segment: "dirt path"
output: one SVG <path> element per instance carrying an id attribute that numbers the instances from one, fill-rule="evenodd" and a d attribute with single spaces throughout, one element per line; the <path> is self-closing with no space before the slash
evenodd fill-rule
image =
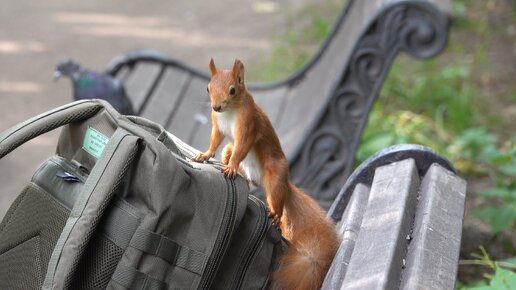
<path id="1" fill-rule="evenodd" d="M 309 3 L 317 3 L 317 0 L 287 1 L 255 1 L 225 0 L 217 1 L 161 0 L 149 2 L 144 0 L 132 1 L 68 1 L 60 0 L 40 1 L 19 0 L 3 2 L 0 11 L 0 131 L 39 113 L 70 101 L 71 88 L 68 81 L 62 80 L 56 83 L 52 81 L 53 66 L 63 57 L 70 57 L 90 68 L 102 70 L 112 58 L 124 52 L 139 49 L 156 49 L 174 56 L 204 70 L 210 57 L 215 57 L 221 66 L 229 66 L 236 56 L 250 63 L 259 55 L 265 55 L 271 48 L 271 37 L 276 31 L 284 29 L 287 13 Z M 0 161 L 0 219 L 4 216 L 8 207 L 42 161 L 54 152 L 58 132 L 53 132 L 28 143 Z"/>

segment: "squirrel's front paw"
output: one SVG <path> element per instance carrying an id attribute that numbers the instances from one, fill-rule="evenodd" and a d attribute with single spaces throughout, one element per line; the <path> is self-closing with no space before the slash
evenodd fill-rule
<path id="1" fill-rule="evenodd" d="M 208 155 L 204 153 L 199 153 L 193 157 L 192 160 L 198 162 L 203 162 L 208 160 L 211 156 L 212 155 Z"/>
<path id="2" fill-rule="evenodd" d="M 234 178 L 236 176 L 238 169 L 238 167 L 228 165 L 221 170 L 223 174 L 231 178 Z"/>

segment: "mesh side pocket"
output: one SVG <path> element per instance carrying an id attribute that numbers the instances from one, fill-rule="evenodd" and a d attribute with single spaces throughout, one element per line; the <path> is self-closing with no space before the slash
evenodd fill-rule
<path id="1" fill-rule="evenodd" d="M 4 269 L 0 273 L 0 285 L 1 289 L 38 289 L 42 282 L 41 271 L 40 250 L 39 246 L 40 242 L 39 235 L 26 241 L 4 253 L 0 258 L 0 268 Z"/>
<path id="2" fill-rule="evenodd" d="M 34 185 L 29 185 L 22 192 L 11 206 L 0 226 L 0 289 L 40 289 L 43 282 L 50 256 L 69 215 L 69 211 L 59 204 L 47 193 Z"/>
<path id="3" fill-rule="evenodd" d="M 123 250 L 100 233 L 96 232 L 88 245 L 75 273 L 71 282 L 71 289 L 105 289 L 123 254 Z"/>

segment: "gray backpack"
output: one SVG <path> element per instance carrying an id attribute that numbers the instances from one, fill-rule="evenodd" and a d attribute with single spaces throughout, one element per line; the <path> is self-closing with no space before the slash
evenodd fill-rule
<path id="1" fill-rule="evenodd" d="M 268 210 L 264 203 L 249 194 L 248 184 L 241 176 L 234 179 L 226 178 L 220 171 L 222 164 L 215 162 L 203 164 L 191 162 L 190 158 L 197 152 L 166 131 L 162 127 L 143 118 L 121 116 L 106 101 L 89 100 L 71 103 L 35 117 L 0 134 L 0 158 L 32 138 L 59 127 L 63 126 L 55 155 L 43 163 L 10 208 L 0 225 L 0 289 L 261 289 L 267 287 L 271 272 L 277 267 L 276 259 L 285 249 L 286 245 L 278 229 L 268 217 Z"/>

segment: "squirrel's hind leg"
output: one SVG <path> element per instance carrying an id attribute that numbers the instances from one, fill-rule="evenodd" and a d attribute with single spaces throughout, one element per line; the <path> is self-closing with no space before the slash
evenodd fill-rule
<path id="1" fill-rule="evenodd" d="M 270 215 L 274 220 L 277 225 L 280 225 L 286 198 L 289 194 L 290 189 L 288 181 L 288 170 L 285 170 L 284 165 L 280 162 L 270 162 L 263 167 L 262 185 L 270 211 Z M 288 164 L 286 168 L 288 169 Z"/>
<path id="2" fill-rule="evenodd" d="M 221 160 L 223 163 L 227 165 L 228 164 L 233 152 L 233 145 L 232 143 L 228 143 L 223 149 L 222 151 Z"/>

